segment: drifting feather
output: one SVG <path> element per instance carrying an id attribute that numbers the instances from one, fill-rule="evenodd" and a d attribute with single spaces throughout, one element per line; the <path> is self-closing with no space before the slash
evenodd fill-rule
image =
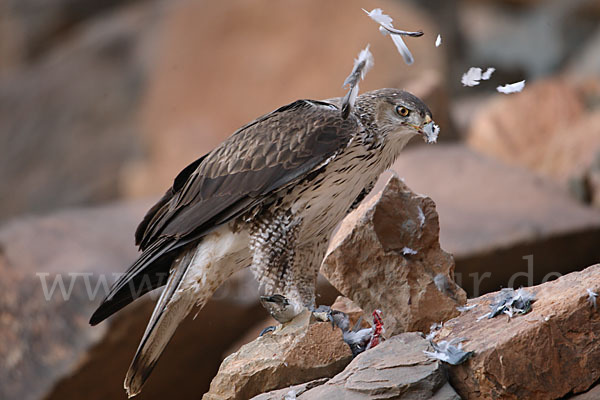
<path id="1" fill-rule="evenodd" d="M 456 338 L 449 341 L 441 341 L 437 343 L 430 342 L 435 352 L 423 351 L 428 357 L 442 361 L 452 365 L 458 365 L 464 362 L 474 354 L 472 351 L 466 352 L 462 350 L 462 343 L 460 343 L 466 339 L 463 338 Z M 455 347 L 454 342 L 459 345 Z"/>
<path id="2" fill-rule="evenodd" d="M 423 35 L 422 31 L 415 32 L 400 30 L 394 28 L 392 24 L 392 18 L 383 13 L 381 9 L 377 8 L 371 11 L 363 10 L 368 16 L 380 25 L 379 29 L 382 34 L 385 35 L 389 34 L 398 51 L 402 56 L 405 62 L 410 65 L 415 61 L 410 51 L 404 42 L 402 36 L 418 37 Z"/>
<path id="3" fill-rule="evenodd" d="M 495 68 L 491 67 L 489 67 L 481 76 L 481 80 L 489 80 L 493 72 L 495 72 Z"/>
<path id="4" fill-rule="evenodd" d="M 484 72 L 482 74 L 482 69 L 477 67 L 471 67 L 467 72 L 463 74 L 461 79 L 461 83 L 465 86 L 471 87 L 479 85 L 481 80 L 486 80 L 490 79 L 491 75 L 495 70 L 495 68 L 489 68 Z"/>
<path id="5" fill-rule="evenodd" d="M 441 45 L 442 41 L 441 35 L 439 34 L 438 33 L 435 43 L 435 47 L 439 47 Z"/>
<path id="6" fill-rule="evenodd" d="M 426 137 L 426 142 L 429 143 L 436 143 L 440 130 L 439 126 L 433 122 L 430 122 L 424 126 L 423 131 L 425 133 Z"/>
<path id="7" fill-rule="evenodd" d="M 590 289 L 586 289 L 588 294 L 588 302 L 594 309 L 595 311 L 597 308 L 597 298 L 598 294 Z"/>
<path id="8" fill-rule="evenodd" d="M 350 112 L 354 107 L 359 90 L 359 81 L 365 77 L 374 64 L 373 56 L 369 49 L 369 44 L 365 49 L 360 52 L 358 57 L 355 61 L 353 69 L 350 75 L 344 81 L 343 87 L 349 87 L 349 91 L 343 99 L 342 102 L 342 118 L 347 118 Z"/>
<path id="9" fill-rule="evenodd" d="M 497 86 L 497 91 L 501 93 L 508 94 L 514 93 L 522 91 L 525 85 L 525 80 L 511 84 L 507 84 L 502 86 Z"/>

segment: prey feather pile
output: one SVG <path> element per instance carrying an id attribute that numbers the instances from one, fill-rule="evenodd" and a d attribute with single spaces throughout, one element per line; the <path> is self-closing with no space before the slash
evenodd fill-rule
<path id="1" fill-rule="evenodd" d="M 414 59 L 410 51 L 404 42 L 401 36 L 407 36 L 418 37 L 423 35 L 422 31 L 414 32 L 406 31 L 395 29 L 392 24 L 392 18 L 384 13 L 380 8 L 376 8 L 371 11 L 363 10 L 368 16 L 380 25 L 379 30 L 384 36 L 389 34 L 398 51 L 402 56 L 407 65 L 413 64 Z"/>
<path id="2" fill-rule="evenodd" d="M 367 73 L 374 65 L 374 59 L 372 54 L 369 49 L 369 44 L 365 49 L 360 52 L 358 57 L 355 61 L 353 69 L 349 76 L 345 80 L 343 86 L 349 88 L 348 92 L 342 101 L 342 118 L 347 118 L 354 106 L 359 90 L 359 81 L 365 77 Z"/>
<path id="3" fill-rule="evenodd" d="M 330 309 L 326 318 L 331 321 L 333 325 L 341 329 L 344 342 L 348 344 L 352 352 L 353 356 L 356 356 L 364 351 L 374 347 L 384 340 L 382 336 L 384 332 L 382 314 L 380 310 L 373 311 L 373 323 L 371 327 L 361 329 L 362 318 L 361 316 L 353 328 L 350 328 L 350 323 L 348 315 L 340 311 Z"/>
<path id="4" fill-rule="evenodd" d="M 506 288 L 501 290 L 499 294 L 496 297 L 494 302 L 490 306 L 491 310 L 490 312 L 479 317 L 478 320 L 485 318 L 493 318 L 501 314 L 506 314 L 511 318 L 517 314 L 527 314 L 531 309 L 531 305 L 535 300 L 535 295 L 522 288 L 521 288 L 516 291 L 511 288 Z"/>
<path id="5" fill-rule="evenodd" d="M 475 353 L 471 351 L 467 352 L 462 350 L 462 343 L 466 338 L 456 338 L 449 341 L 441 341 L 437 343 L 430 341 L 430 343 L 434 350 L 433 352 L 423 351 L 428 357 L 442 361 L 452 365 L 459 365 L 471 357 Z"/>

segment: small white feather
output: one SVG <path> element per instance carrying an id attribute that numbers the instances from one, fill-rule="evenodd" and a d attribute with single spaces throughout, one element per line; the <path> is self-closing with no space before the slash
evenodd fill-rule
<path id="1" fill-rule="evenodd" d="M 597 298 L 598 294 L 590 289 L 586 289 L 586 290 L 588 294 L 588 303 L 595 309 L 597 309 Z"/>
<path id="2" fill-rule="evenodd" d="M 371 11 L 370 12 L 364 9 L 363 10 L 364 12 L 368 14 L 369 17 L 378 23 L 382 25 L 386 25 L 390 27 L 391 27 L 393 19 L 389 16 L 383 13 L 382 9 L 378 8 L 376 8 Z"/>
<path id="3" fill-rule="evenodd" d="M 484 72 L 482 72 L 482 69 L 477 67 L 471 67 L 467 72 L 462 75 L 461 82 L 464 86 L 470 87 L 479 85 L 481 80 L 489 80 L 492 74 L 496 69 L 491 67 Z"/>
<path id="4" fill-rule="evenodd" d="M 464 86 L 472 87 L 473 86 L 479 85 L 481 79 L 481 75 L 482 73 L 481 68 L 473 67 L 471 67 L 467 72 L 462 75 L 461 82 Z"/>
<path id="5" fill-rule="evenodd" d="M 405 247 L 401 250 L 403 255 L 416 255 L 418 253 L 417 251 L 412 249 L 408 247 Z"/>
<path id="6" fill-rule="evenodd" d="M 514 93 L 522 91 L 525 85 L 525 80 L 511 84 L 507 84 L 502 86 L 497 86 L 497 91 L 501 93 L 508 94 Z"/>
<path id="7" fill-rule="evenodd" d="M 433 122 L 430 122 L 424 126 L 423 131 L 425 133 L 426 137 L 426 142 L 429 143 L 436 143 L 440 130 L 439 126 Z"/>
<path id="8" fill-rule="evenodd" d="M 425 224 L 426 218 L 422 209 L 420 206 L 417 206 L 418 210 L 418 220 L 419 218 L 420 227 L 423 227 Z"/>
<path id="9" fill-rule="evenodd" d="M 439 34 L 438 33 L 435 43 L 435 47 L 439 47 L 441 45 L 442 41 L 441 35 Z"/>
<path id="10" fill-rule="evenodd" d="M 392 18 L 384 13 L 380 8 L 376 8 L 369 12 L 369 11 L 362 9 L 368 16 L 380 25 L 379 30 L 384 35 L 390 35 L 397 49 L 402 56 L 405 62 L 410 65 L 415 61 L 410 51 L 404 42 L 402 38 L 403 35 L 408 36 L 421 36 L 423 32 L 412 32 L 395 29 L 392 24 Z"/>
<path id="11" fill-rule="evenodd" d="M 404 60 L 406 64 L 410 65 L 414 63 L 414 58 L 400 35 L 392 34 L 391 33 L 391 38 L 395 45 L 399 53 L 400 53 Z"/>
<path id="12" fill-rule="evenodd" d="M 476 305 L 478 304 L 474 304 L 470 305 L 460 306 L 456 307 L 457 310 L 462 313 L 470 310 L 478 306 Z"/>
<path id="13" fill-rule="evenodd" d="M 351 110 L 353 109 L 359 92 L 359 81 L 365 78 L 366 74 L 374 66 L 374 59 L 372 54 L 369 49 L 369 45 L 367 45 L 365 49 L 361 50 L 358 56 L 355 60 L 352 72 L 345 80 L 343 86 L 351 88 L 343 100 L 343 108 L 347 107 Z"/>
<path id="14" fill-rule="evenodd" d="M 492 74 L 495 70 L 495 68 L 491 67 L 489 67 L 481 76 L 481 80 L 489 80 Z"/>

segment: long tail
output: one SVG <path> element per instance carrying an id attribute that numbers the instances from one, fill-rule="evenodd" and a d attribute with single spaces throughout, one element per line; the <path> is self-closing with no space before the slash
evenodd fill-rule
<path id="1" fill-rule="evenodd" d="M 177 293 L 193 260 L 194 251 L 186 251 L 173 264 L 167 284 L 156 305 L 148 325 L 127 373 L 124 383 L 124 387 L 129 397 L 137 395 L 141 390 L 143 385 L 150 374 L 165 347 L 170 340 L 180 322 L 186 317 L 191 310 L 195 302 L 194 297 L 189 293 Z"/>

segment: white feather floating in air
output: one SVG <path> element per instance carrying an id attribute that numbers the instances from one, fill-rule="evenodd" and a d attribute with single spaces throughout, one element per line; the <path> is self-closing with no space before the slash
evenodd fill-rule
<path id="1" fill-rule="evenodd" d="M 491 67 L 489 67 L 481 76 L 481 80 L 489 80 L 492 74 L 495 70 L 495 68 Z"/>
<path id="2" fill-rule="evenodd" d="M 497 91 L 501 93 L 508 94 L 514 93 L 522 91 L 525 85 L 525 80 L 511 84 L 507 84 L 502 86 L 497 86 Z"/>
<path id="3" fill-rule="evenodd" d="M 395 29 L 392 24 L 392 18 L 384 13 L 379 7 L 371 11 L 363 10 L 368 16 L 380 25 L 379 31 L 384 35 L 388 35 L 389 34 L 397 49 L 402 56 L 405 62 L 409 65 L 413 63 L 414 59 L 410 51 L 404 42 L 401 36 L 407 36 L 418 37 L 423 35 L 423 32 L 412 32 Z"/>
<path id="4" fill-rule="evenodd" d="M 461 83 L 465 86 L 471 87 L 479 85 L 481 80 L 489 80 L 492 74 L 496 69 L 491 67 L 484 72 L 482 72 L 482 69 L 477 67 L 472 67 L 465 73 L 464 73 L 461 79 Z"/>
<path id="5" fill-rule="evenodd" d="M 442 39 L 440 34 L 438 34 L 435 42 L 435 47 L 439 47 L 442 43 Z"/>
<path id="6" fill-rule="evenodd" d="M 374 65 L 374 59 L 372 54 L 369 49 L 369 44 L 367 47 L 360 52 L 358 58 L 355 60 L 353 69 L 350 75 L 345 80 L 342 87 L 349 87 L 349 91 L 343 99 L 342 102 L 342 117 L 346 119 L 350 112 L 354 107 L 359 90 L 359 81 L 365 77 L 368 72 Z"/>

